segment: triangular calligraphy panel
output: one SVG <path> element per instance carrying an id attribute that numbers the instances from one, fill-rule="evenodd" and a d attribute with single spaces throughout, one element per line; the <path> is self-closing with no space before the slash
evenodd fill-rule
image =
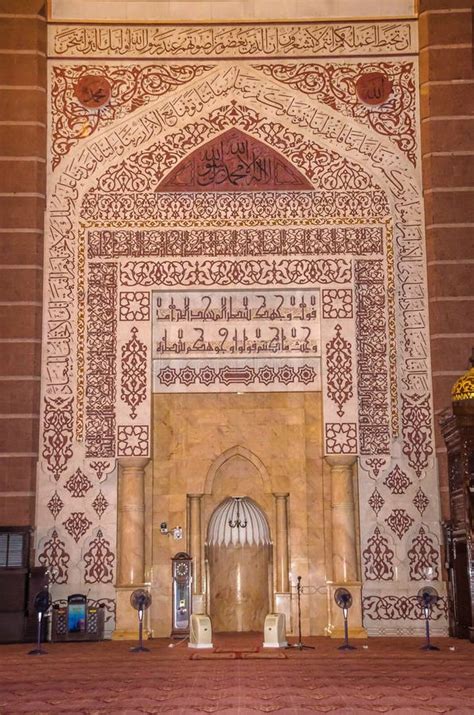
<path id="1" fill-rule="evenodd" d="M 267 191 L 312 190 L 313 186 L 306 177 L 281 155 L 263 143 L 237 129 L 231 129 L 194 151 L 164 178 L 157 190 L 161 192 L 191 192 L 220 191 L 225 192 L 240 191 Z"/>

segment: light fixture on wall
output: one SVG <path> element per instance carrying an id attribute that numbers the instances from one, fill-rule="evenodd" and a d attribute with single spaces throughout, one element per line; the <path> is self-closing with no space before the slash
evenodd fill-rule
<path id="1" fill-rule="evenodd" d="M 230 513 L 230 517 L 228 521 L 230 528 L 246 528 L 248 523 L 246 517 L 243 522 L 240 517 L 240 508 L 242 497 L 233 497 L 233 502 Z"/>
<path id="2" fill-rule="evenodd" d="M 169 530 L 166 522 L 162 522 L 160 525 L 160 530 L 162 535 L 172 536 L 176 541 L 182 539 L 183 531 L 181 526 L 177 526 Z"/>

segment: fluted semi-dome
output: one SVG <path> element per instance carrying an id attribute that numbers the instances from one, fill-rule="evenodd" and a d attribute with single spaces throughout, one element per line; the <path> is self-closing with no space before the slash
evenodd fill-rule
<path id="1" fill-rule="evenodd" d="M 474 347 L 470 360 L 471 368 L 457 380 L 452 389 L 452 399 L 453 403 L 458 403 L 467 400 L 474 400 Z"/>
<path id="2" fill-rule="evenodd" d="M 269 528 L 265 515 L 253 500 L 245 497 L 228 497 L 216 508 L 209 521 L 207 542 L 210 546 L 214 545 L 219 546 L 238 545 L 242 546 L 249 545 L 267 545 L 271 544 Z"/>

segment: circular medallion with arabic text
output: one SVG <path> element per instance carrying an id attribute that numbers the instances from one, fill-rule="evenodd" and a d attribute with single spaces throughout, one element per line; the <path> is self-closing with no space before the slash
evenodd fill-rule
<path id="1" fill-rule="evenodd" d="M 371 105 L 379 105 L 385 103 L 391 94 L 393 85 L 392 81 L 383 72 L 372 72 L 363 74 L 359 77 L 356 83 L 356 91 L 359 99 L 366 104 Z"/>
<path id="2" fill-rule="evenodd" d="M 82 105 L 89 109 L 97 109 L 103 106 L 109 101 L 111 93 L 111 86 L 106 77 L 99 75 L 85 75 L 79 79 L 74 88 L 74 94 Z"/>

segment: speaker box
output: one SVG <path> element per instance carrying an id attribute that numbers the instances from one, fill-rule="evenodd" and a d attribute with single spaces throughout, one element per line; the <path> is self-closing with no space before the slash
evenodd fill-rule
<path id="1" fill-rule="evenodd" d="M 190 638 L 188 646 L 190 648 L 202 649 L 207 648 L 213 648 L 212 637 L 212 628 L 209 616 L 202 614 L 192 614 L 190 624 Z"/>
<path id="2" fill-rule="evenodd" d="M 28 573 L 26 569 L 5 569 L 0 571 L 0 642 L 19 642 L 24 640 L 24 629 L 27 589 L 27 575 Z"/>
<path id="3" fill-rule="evenodd" d="M 266 616 L 264 628 L 264 639 L 263 648 L 282 648 L 287 647 L 285 614 L 276 613 L 274 614 L 269 614 Z"/>

